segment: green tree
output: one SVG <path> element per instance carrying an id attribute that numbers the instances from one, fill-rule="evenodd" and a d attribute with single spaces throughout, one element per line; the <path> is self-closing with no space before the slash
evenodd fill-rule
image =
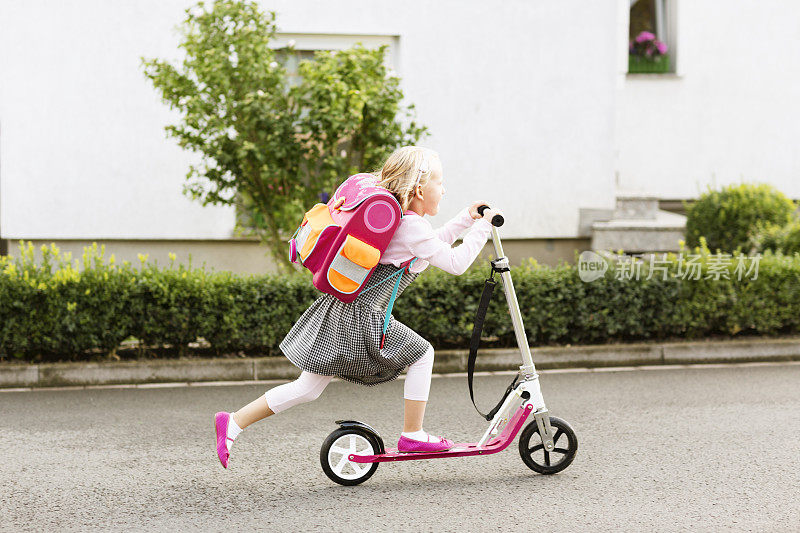
<path id="1" fill-rule="evenodd" d="M 277 264 L 287 269 L 289 265 L 285 242 L 302 219 L 303 213 L 351 173 L 375 170 L 396 147 L 417 143 L 428 129 L 414 121 L 413 105 L 403 106 L 399 78 L 388 72 L 384 64 L 385 46 L 370 51 L 359 44 L 348 50 L 315 52 L 314 59 L 299 62 L 300 79 L 292 84 L 284 63 L 295 50 L 291 47 L 276 49 L 269 46 L 276 33 L 275 12 L 262 13 L 253 1 L 217 0 L 209 8 L 202 2 L 187 10 L 181 31 L 184 58 L 178 66 L 162 60 L 142 58 L 144 72 L 169 106 L 180 113 L 180 122 L 166 127 L 167 135 L 176 139 L 182 148 L 201 154 L 201 164 L 190 166 L 184 192 L 204 205 L 234 205 L 252 229 L 270 249 Z"/>

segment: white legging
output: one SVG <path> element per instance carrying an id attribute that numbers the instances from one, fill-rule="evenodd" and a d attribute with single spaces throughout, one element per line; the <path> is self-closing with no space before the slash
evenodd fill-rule
<path id="1" fill-rule="evenodd" d="M 270 389 L 264 395 L 269 407 L 274 413 L 278 413 L 298 404 L 313 401 L 319 396 L 334 376 L 326 376 L 303 371 L 297 380 Z M 434 355 L 434 351 L 432 347 L 418 361 L 408 367 L 404 388 L 404 398 L 410 400 L 427 401 L 430 387 Z"/>

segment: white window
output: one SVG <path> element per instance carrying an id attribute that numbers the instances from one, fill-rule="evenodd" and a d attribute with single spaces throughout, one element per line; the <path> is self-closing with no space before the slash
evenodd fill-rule
<path id="1" fill-rule="evenodd" d="M 377 48 L 382 45 L 387 45 L 385 57 L 386 67 L 396 72 L 398 71 L 398 51 L 399 37 L 395 35 L 341 34 L 278 33 L 269 45 L 274 48 L 285 48 L 291 41 L 296 52 L 293 57 L 287 58 L 285 65 L 290 75 L 290 84 L 297 84 L 297 66 L 300 61 L 313 58 L 315 50 L 341 50 L 349 48 L 360 42 L 365 48 Z"/>

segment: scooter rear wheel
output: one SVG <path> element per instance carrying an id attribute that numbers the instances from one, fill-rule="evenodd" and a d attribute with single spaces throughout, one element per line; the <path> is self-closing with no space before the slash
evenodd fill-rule
<path id="1" fill-rule="evenodd" d="M 360 484 L 370 478 L 378 468 L 378 463 L 357 463 L 349 460 L 349 455 L 353 454 L 364 455 L 373 455 L 378 446 L 368 432 L 356 427 L 342 427 L 332 432 L 323 443 L 320 453 L 320 458 L 322 469 L 329 478 L 340 485 L 351 486 Z"/>
<path id="2" fill-rule="evenodd" d="M 536 421 L 534 420 L 527 425 L 520 436 L 519 445 L 519 452 L 524 463 L 533 470 L 542 474 L 554 474 L 563 470 L 571 464 L 575 457 L 578 445 L 577 437 L 569 424 L 565 421 L 556 417 L 550 417 L 550 423 L 555 431 L 553 436 L 554 448 L 551 452 L 545 451 Z"/>

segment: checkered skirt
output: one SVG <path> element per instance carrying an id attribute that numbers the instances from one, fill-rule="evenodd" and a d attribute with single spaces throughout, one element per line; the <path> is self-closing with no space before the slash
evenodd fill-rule
<path id="1" fill-rule="evenodd" d="M 396 378 L 404 368 L 420 359 L 430 347 L 430 343 L 404 324 L 390 317 L 384 348 L 380 349 L 385 313 L 397 278 L 393 278 L 377 287 L 361 294 L 351 303 L 345 303 L 328 294 L 323 294 L 303 313 L 280 344 L 280 349 L 293 364 L 303 370 L 322 375 L 334 375 L 351 382 L 370 386 L 390 381 Z M 368 287 L 397 272 L 399 268 L 392 265 L 379 264 L 368 283 Z M 406 271 L 402 275 L 398 296 L 419 275 Z"/>

